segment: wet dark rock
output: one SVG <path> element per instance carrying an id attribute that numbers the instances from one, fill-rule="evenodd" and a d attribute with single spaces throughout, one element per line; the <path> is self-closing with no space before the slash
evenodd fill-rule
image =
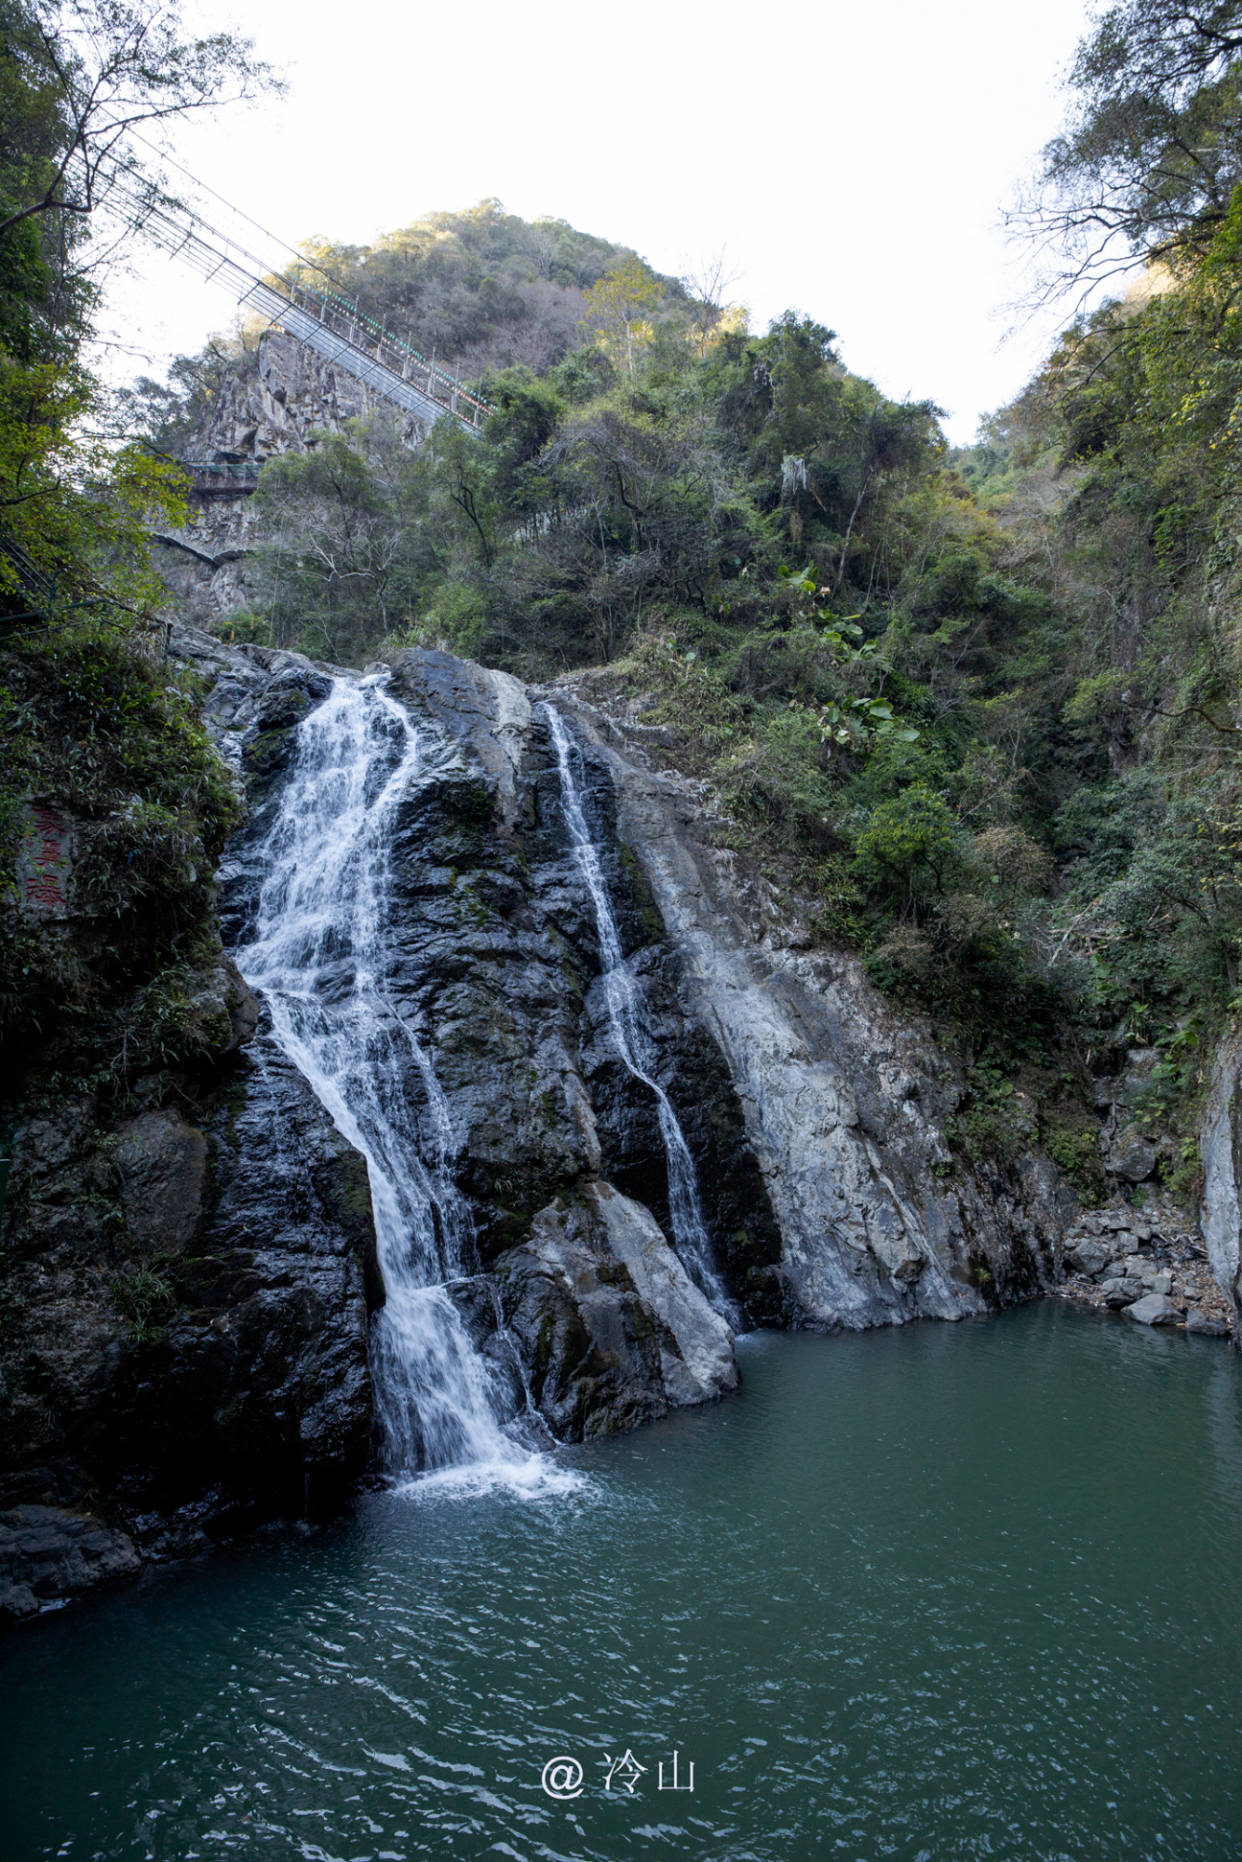
<path id="1" fill-rule="evenodd" d="M 263 1030 L 196 1109 L 162 1106 L 110 1124 L 91 1101 L 74 1102 L 17 1130 L 4 1235 L 6 1323 L 0 1353 L 0 1504 L 81 1506 L 88 1494 L 114 1530 L 130 1531 L 135 1517 L 198 1508 L 197 1531 L 217 1536 L 261 1519 L 331 1510 L 368 1465 L 371 1418 L 366 1352 L 367 1288 L 378 1299 L 366 1169 Z"/>
<path id="2" fill-rule="evenodd" d="M 115 1130 L 111 1156 L 118 1179 L 127 1239 L 133 1250 L 144 1253 L 182 1250 L 192 1240 L 201 1219 L 207 1176 L 208 1144 L 203 1132 L 188 1123 L 179 1110 L 164 1107 L 125 1122 Z"/>
<path id="3" fill-rule="evenodd" d="M 486 1266 L 525 1242 L 550 1199 L 603 1176 L 669 1228 L 667 1167 L 654 1097 L 621 1063 L 609 1034 L 594 917 L 567 838 L 554 754 L 542 719 L 519 682 L 440 654 L 418 651 L 397 656 L 392 687 L 425 728 L 430 780 L 399 816 L 393 851 L 394 873 L 410 927 L 397 953 L 389 990 L 430 1052 L 460 1139 L 458 1182 L 472 1209 L 480 1262 Z M 697 1162 L 708 1226 L 719 1259 L 754 1317 L 773 1318 L 780 1311 L 781 1287 L 771 1276 L 780 1242 L 723 1056 L 679 1004 L 659 917 L 638 865 L 614 840 L 615 793 L 606 767 L 589 757 L 584 771 L 587 810 L 598 832 L 621 938 L 636 975 L 656 1056 L 655 1074 L 681 1116 Z"/>
<path id="4" fill-rule="evenodd" d="M 651 1072 L 674 1106 L 690 1144 L 717 1266 L 751 1321 L 857 1326 L 980 1311 L 1047 1286 L 1059 1270 L 1054 1248 L 1073 1206 L 1053 1167 L 1035 1155 L 1009 1169 L 970 1173 L 952 1160 L 942 1132 L 961 1092 L 924 1031 L 905 1030 L 847 959 L 808 954 L 795 926 L 756 918 L 754 890 L 739 862 L 712 849 L 689 788 L 648 774 L 640 751 L 580 706 L 572 722 L 581 751 L 580 790 L 652 1047 Z M 390 690 L 408 706 L 422 732 L 426 778 L 398 816 L 391 855 L 404 926 L 385 987 L 434 1063 L 459 1141 L 457 1180 L 472 1209 L 480 1268 L 527 1248 L 550 1203 L 602 1178 L 670 1233 L 667 1168 L 654 1095 L 623 1065 L 611 1036 L 594 919 L 565 829 L 558 768 L 537 696 L 509 677 L 420 649 L 395 656 Z M 225 897 L 226 921 L 244 923 L 246 882 L 244 849 Z M 251 697 L 242 711 L 248 732 L 266 715 Z"/>
<path id="5" fill-rule="evenodd" d="M 0 1622 L 21 1620 L 49 1604 L 136 1574 L 142 1562 L 131 1538 L 124 1532 L 107 1527 L 94 1515 L 46 1505 L 22 1505 L 0 1513 Z"/>
<path id="6" fill-rule="evenodd" d="M 12 1324 L 0 1349 L 0 1505 L 98 1511 L 140 1558 L 186 1552 L 260 1519 L 331 1510 L 366 1471 L 372 1443 L 367 1321 L 382 1303 L 365 1167 L 276 1044 L 263 1006 L 219 958 L 205 961 L 194 1002 L 211 1057 L 195 1076 L 152 1071 L 122 1108 L 106 1109 L 89 1094 L 22 1113 L 3 1246 Z M 670 1246 L 669 1176 L 655 1092 L 623 1063 L 610 1027 L 595 913 L 565 824 L 558 763 L 539 695 L 509 677 L 422 649 L 394 658 L 390 688 L 417 724 L 423 775 L 396 812 L 389 853 L 397 911 L 381 987 L 432 1066 L 452 1123 L 452 1174 L 472 1213 L 472 1256 L 451 1292 L 515 1413 L 528 1406 L 558 1438 L 580 1440 L 716 1397 L 736 1382 L 731 1336 Z M 581 793 L 650 1048 L 643 1062 L 685 1130 L 716 1271 L 744 1322 L 851 1328 L 982 1312 L 1054 1285 L 1074 1205 L 1054 1167 L 1036 1153 L 1007 1166 L 968 1167 L 946 1140 L 964 1087 L 926 1027 L 901 1022 L 849 958 L 812 949 L 804 927 L 734 855 L 719 851 L 703 800 L 690 785 L 651 773 L 641 744 L 558 688 L 581 750 Z M 297 725 L 327 693 L 330 670 L 279 650 L 228 647 L 180 627 L 172 645 L 204 680 L 204 715 L 250 811 L 218 875 L 223 942 L 239 948 L 253 931 L 268 838 L 297 749 Z M 1137 1245 L 1122 1219 L 1081 1224 L 1074 1259 L 1086 1272 L 1124 1264 L 1100 1297 L 1133 1304 L 1145 1291 L 1127 1260 Z M 441 1142 L 420 1069 L 410 1061 L 407 1129 L 428 1152 Z M 346 952 L 323 976 L 326 998 L 345 997 L 354 980 Z M 14 1565 L 13 1597 L 42 1594 Z"/>
<path id="7" fill-rule="evenodd" d="M 606 1184 L 595 1183 L 539 1212 L 523 1245 L 498 1259 L 493 1268 L 507 1331 L 525 1365 L 532 1400 L 559 1440 L 581 1440 L 648 1421 L 681 1404 L 699 1402 L 733 1388 L 738 1380 L 728 1327 L 692 1282 L 650 1214 Z"/>

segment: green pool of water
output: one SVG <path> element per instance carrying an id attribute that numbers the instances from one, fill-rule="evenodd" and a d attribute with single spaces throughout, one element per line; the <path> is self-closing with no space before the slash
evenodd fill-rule
<path id="1" fill-rule="evenodd" d="M 372 1497 L 326 1531 L 274 1536 L 26 1627 L 0 1651 L 0 1794 L 4 1858 L 309 1858 L 315 1862 L 666 1857 L 718 1862 L 802 1862 L 802 1858 L 1225 1862 L 1242 1854 L 1242 1364 L 1217 1342 L 1174 1338 L 1044 1305 L 989 1321 L 830 1339 L 759 1335 L 742 1344 L 743 1392 L 724 1403 L 564 1456 L 582 1479 L 574 1492 L 531 1499 L 504 1492 Z M 543 1789 L 544 1766 L 559 1758 L 582 1767 L 579 1793 L 560 1802 Z"/>

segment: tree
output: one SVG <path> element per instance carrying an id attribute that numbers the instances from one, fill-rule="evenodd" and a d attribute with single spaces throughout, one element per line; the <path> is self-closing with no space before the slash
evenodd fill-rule
<path id="1" fill-rule="evenodd" d="M 637 256 L 631 255 L 594 285 L 587 294 L 583 324 L 596 330 L 601 343 L 618 369 L 624 366 L 629 377 L 633 379 L 636 350 L 651 339 L 652 331 L 651 314 L 661 302 L 663 291 L 659 280 Z"/>
<path id="2" fill-rule="evenodd" d="M 688 320 L 693 342 L 701 361 L 706 356 L 714 341 L 730 329 L 746 330 L 747 314 L 741 305 L 726 306 L 726 292 L 737 276 L 727 272 L 725 252 L 721 249 L 713 255 L 702 259 L 694 272 L 687 275 L 680 280 L 689 300 Z"/>
<path id="3" fill-rule="evenodd" d="M 100 439 L 84 439 L 80 426 L 95 404 L 95 383 L 74 361 L 22 363 L 0 353 L 0 613 L 10 623 L 40 616 L 52 623 L 80 614 L 107 615 L 127 622 L 156 608 L 164 592 L 149 564 L 147 527 L 155 511 L 166 524 L 184 521 L 180 471 L 129 446 L 115 452 Z"/>
<path id="4" fill-rule="evenodd" d="M 1094 285 L 1136 265 L 1158 263 L 1177 273 L 1204 254 L 1227 212 L 1232 190 L 1242 178 L 1242 4 L 1230 0 L 1124 0 L 1103 14 L 1094 31 L 1079 46 L 1068 82 L 1076 97 L 1069 126 L 1045 148 L 1034 194 L 1010 216 L 1011 224 L 1037 237 L 1046 252 L 1057 256 L 1040 292 L 1045 299 L 1074 287 L 1084 300 Z"/>
<path id="5" fill-rule="evenodd" d="M 255 500 L 255 550 L 260 598 L 276 645 L 300 645 L 341 664 L 363 660 L 393 622 L 408 618 L 420 536 L 405 520 L 402 502 L 410 502 L 411 483 L 426 478 L 425 463 L 411 455 L 392 422 L 382 419 L 351 423 L 347 432 L 320 435 L 312 452 L 283 454 L 266 465 Z"/>
<path id="6" fill-rule="evenodd" d="M 0 0 L 0 100 L 4 105 L 0 147 L 0 235 L 29 218 L 86 219 L 113 185 L 128 186 L 148 195 L 160 189 L 159 148 L 147 141 L 137 149 L 132 138 L 142 125 L 158 135 L 168 122 L 252 97 L 277 85 L 270 67 L 254 58 L 251 42 L 223 32 L 201 37 L 188 33 L 173 0 Z"/>
<path id="7" fill-rule="evenodd" d="M 914 914 L 919 900 L 930 889 L 942 893 L 946 869 L 959 851 L 960 829 L 953 812 L 942 798 L 922 781 L 916 781 L 896 796 L 876 807 L 856 842 L 856 860 L 862 872 L 903 896 L 903 912 Z"/>
<path id="8" fill-rule="evenodd" d="M 139 124 L 160 126 L 192 110 L 209 108 L 269 84 L 271 74 L 250 59 L 248 43 L 223 34 L 197 39 L 184 32 L 175 5 L 130 0 L 0 0 L 0 609 L 10 629 L 40 618 L 60 628 L 90 617 L 124 628 L 156 607 L 162 592 L 149 563 L 145 530 L 153 511 L 178 522 L 180 474 L 130 446 L 116 452 L 99 438 L 99 391 L 81 356 L 94 294 L 69 263 L 108 176 L 119 173 L 147 193 L 160 188 L 159 149 L 148 143 L 142 155 L 126 139 Z"/>

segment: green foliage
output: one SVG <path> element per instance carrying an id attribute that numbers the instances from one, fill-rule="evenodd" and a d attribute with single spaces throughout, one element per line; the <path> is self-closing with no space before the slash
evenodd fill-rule
<path id="1" fill-rule="evenodd" d="M 689 318 L 692 307 L 680 282 L 653 274 L 635 252 L 546 217 L 530 223 L 507 212 L 498 200 L 486 199 L 464 212 L 434 214 L 386 236 L 370 248 L 319 241 L 303 246 L 319 269 L 303 279 L 312 289 L 325 272 L 376 321 L 398 331 L 414 332 L 420 349 L 450 363 L 461 374 L 476 374 L 523 366 L 544 374 L 580 348 L 590 293 L 607 277 L 638 279 L 641 291 L 655 289 L 648 308 Z M 595 356 L 579 372 L 591 379 Z"/>
<path id="2" fill-rule="evenodd" d="M 141 1265 L 115 1273 L 110 1281 L 113 1302 L 126 1321 L 131 1338 L 137 1343 L 154 1342 L 164 1336 L 166 1323 L 176 1308 L 176 1295 L 169 1281 L 151 1267 Z"/>
<path id="3" fill-rule="evenodd" d="M 1239 738 L 1239 488 L 1234 437 L 1242 391 L 1242 336 L 1236 262 L 1242 247 L 1242 193 L 1236 185 L 1215 211 L 1194 209 L 1176 269 L 1070 327 L 1025 395 L 997 421 L 968 471 L 1015 542 L 1045 556 L 1054 588 L 1060 652 L 1029 691 L 1042 708 L 1036 785 L 1028 785 L 1028 806 L 1057 858 L 1057 892 L 1041 910 L 1036 940 L 1050 974 L 1062 989 L 1078 1045 L 1097 1064 L 1116 1064 L 1127 1045 L 1169 1046 L 1147 1099 L 1154 1128 L 1187 1136 L 1197 1115 L 1207 1057 L 1238 984 L 1242 929 Z M 1153 8 L 1117 9 L 1126 33 Z"/>
<path id="4" fill-rule="evenodd" d="M 586 295 L 583 325 L 595 333 L 616 372 L 624 371 L 633 381 L 637 359 L 655 337 L 653 318 L 663 296 L 661 282 L 636 256 L 630 255 L 595 282 Z"/>
<path id="5" fill-rule="evenodd" d="M 371 251 L 323 248 L 323 263 L 348 270 L 371 314 L 419 331 L 422 344 L 479 371 L 494 414 L 481 437 L 441 427 L 413 454 L 377 419 L 266 468 L 254 508 L 263 588 L 248 629 L 335 660 L 360 664 L 386 642 L 440 644 L 533 678 L 593 665 L 667 738 L 672 759 L 712 784 L 734 845 L 792 892 L 815 934 L 850 941 L 880 985 L 937 1018 L 973 1071 L 958 1138 L 977 1157 L 1033 1141 L 1033 1123 L 1009 1092 L 1017 1067 L 1043 1068 L 1044 1085 L 1116 1068 L 1135 1041 L 1170 1047 L 1157 1118 L 1185 1121 L 1213 1031 L 1238 985 L 1242 938 L 1242 789 L 1238 771 L 1242 678 L 1242 298 L 1242 174 L 1236 174 L 1237 8 L 1126 0 L 1101 14 L 1074 67 L 1077 116 L 1047 157 L 1061 233 L 1114 226 L 1134 249 L 1167 254 L 1138 291 L 1072 323 L 1023 397 L 991 420 L 977 449 L 951 458 L 931 402 L 895 403 L 842 366 L 827 326 L 789 312 L 757 336 L 623 252 L 557 223 L 523 223 L 493 202 L 411 227 Z M 1064 1108 L 1044 1122 L 1046 1142 L 1084 1192 L 1093 1193 L 1092 1118 Z M 152 820 L 153 847 L 173 859 L 172 827 Z"/>
<path id="6" fill-rule="evenodd" d="M 922 782 L 914 782 L 893 798 L 878 805 L 855 843 L 859 866 L 882 887 L 898 893 L 910 908 L 927 892 L 943 893 L 946 873 L 958 852 L 959 826 L 947 803 Z"/>
<path id="7" fill-rule="evenodd" d="M 41 238 L 59 241 L 62 256 L 79 243 L 88 216 L 120 176 L 139 199 L 158 199 L 164 178 L 155 147 L 146 137 L 137 142 L 117 132 L 152 124 L 156 135 L 171 120 L 279 88 L 270 69 L 255 59 L 250 43 L 226 32 L 188 32 L 176 3 L 129 0 L 0 0 L 0 235 L 31 220 L 39 221 Z"/>
<path id="8" fill-rule="evenodd" d="M 732 328 L 702 342 L 667 298 L 641 341 L 616 322 L 609 356 L 588 348 L 541 375 L 527 366 L 493 373 L 485 386 L 495 412 L 482 439 L 442 426 L 414 453 L 381 420 L 357 425 L 267 467 L 254 505 L 263 626 L 274 641 L 357 664 L 386 644 L 434 643 L 540 678 L 565 666 L 608 662 L 678 739 L 678 759 L 711 778 L 742 842 L 807 888 L 814 925 L 871 949 L 876 973 L 921 1004 L 962 1020 L 977 1045 L 999 998 L 1022 1005 L 1005 1023 L 1024 1040 L 1050 1011 L 1022 913 L 1050 879 L 1047 853 L 1012 817 L 1022 779 L 1009 739 L 1022 706 L 1014 671 L 1042 659 L 1048 601 L 1027 579 L 1001 526 L 981 511 L 949 463 L 930 406 L 899 407 L 841 369 L 825 328 L 788 315 L 763 339 Z M 655 292 L 648 274 L 622 264 L 602 276 L 595 302 L 632 311 Z"/>
<path id="9" fill-rule="evenodd" d="M 956 1151 L 974 1164 L 1005 1163 L 1031 1134 L 1026 1131 L 1015 1084 L 1004 1069 L 994 1062 L 983 1062 L 971 1068 L 967 1089 L 950 1124 L 948 1135 Z"/>
<path id="10" fill-rule="evenodd" d="M 244 96 L 269 86 L 270 73 L 250 57 L 248 45 L 227 34 L 187 35 L 175 6 L 153 6 L 141 0 L 73 0 L 61 7 L 41 0 L 0 0 L 0 632 L 68 624 L 84 613 L 142 624 L 164 597 L 148 561 L 147 531 L 152 521 L 176 524 L 184 516 L 181 473 L 106 431 L 102 395 L 81 357 L 97 288 L 77 260 L 94 205 L 117 172 L 140 194 L 159 188 L 158 163 L 117 138 L 117 115 L 130 126 L 218 106 L 226 88 Z"/>
<path id="11" fill-rule="evenodd" d="M 219 949 L 211 943 L 212 871 L 239 810 L 228 779 L 201 726 L 190 681 L 176 678 L 163 660 L 162 589 L 148 556 L 148 528 L 181 521 L 183 477 L 176 468 L 106 434 L 102 395 L 82 358 L 95 293 L 75 259 L 100 181 L 99 163 L 121 101 L 130 122 L 216 106 L 226 80 L 246 91 L 268 82 L 241 42 L 226 35 L 186 36 L 175 7 L 0 0 L 0 716 L 7 746 L 0 791 L 0 1046 L 11 1090 L 18 1086 L 38 1041 L 49 1078 L 73 1079 L 83 1092 L 121 1086 L 138 1066 L 180 1064 L 217 1052 L 227 1040 L 216 1001 L 193 978 Z M 43 923 L 27 914 L 18 880 L 18 864 L 31 802 L 50 807 L 69 823 L 72 847 L 68 917 Z M 155 185 L 159 177 L 122 154 L 135 187 Z"/>
<path id="12" fill-rule="evenodd" d="M 1042 241 L 1062 247 L 1067 280 L 1082 287 L 1120 270 L 1117 245 L 1181 270 L 1198 262 L 1214 237 L 1232 190 L 1242 178 L 1237 132 L 1242 74 L 1242 23 L 1235 0 L 1210 0 L 1191 6 L 1180 0 L 1120 0 L 1097 14 L 1093 31 L 1081 42 L 1069 77 L 1073 100 L 1068 127 L 1044 150 L 1039 192 L 1018 219 Z"/>
<path id="13" fill-rule="evenodd" d="M 51 295 L 52 275 L 43 253 L 38 227 L 31 221 L 22 221 L 0 234 L 0 348 L 19 363 L 30 364 L 37 358 L 41 344 L 41 313 Z"/>
<path id="14" fill-rule="evenodd" d="M 1107 1188 L 1101 1163 L 1099 1130 L 1094 1124 L 1070 1124 L 1051 1119 L 1040 1123 L 1040 1141 L 1045 1151 L 1062 1170 L 1085 1206 L 1093 1207 L 1106 1199 Z"/>
<path id="15" fill-rule="evenodd" d="M 80 620 L 0 652 L 0 715 L 6 723 L 8 756 L 0 780 L 0 916 L 4 930 L 0 972 L 0 1045 L 11 1055 L 36 1031 L 46 1040 L 63 1020 L 90 1023 L 111 989 L 141 986 L 210 915 L 214 865 L 240 811 L 226 773 L 205 735 L 189 680 L 173 681 L 158 660 L 137 653 L 123 625 Z M 89 930 L 89 950 L 32 925 L 21 916 L 15 881 L 25 799 L 31 796 L 60 811 L 74 822 L 74 911 Z"/>

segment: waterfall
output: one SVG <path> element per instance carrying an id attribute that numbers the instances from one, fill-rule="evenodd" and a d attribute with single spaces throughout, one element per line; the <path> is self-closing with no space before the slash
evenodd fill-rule
<path id="1" fill-rule="evenodd" d="M 269 1003 L 275 1037 L 346 1138 L 367 1160 L 385 1305 L 373 1318 L 369 1348 L 384 1471 L 394 1477 L 421 1469 L 482 1468 L 512 1475 L 540 1463 L 506 1436 L 499 1421 L 493 1380 L 445 1286 L 471 1272 L 472 1228 L 469 1211 L 451 1176 L 454 1141 L 449 1109 L 426 1053 L 385 989 L 393 908 L 390 847 L 396 812 L 423 776 L 418 732 L 408 714 L 385 690 L 384 675 L 334 680 L 329 696 L 299 725 L 296 760 L 263 852 L 265 874 L 253 940 L 235 955 L 243 976 Z"/>
<path id="2" fill-rule="evenodd" d="M 558 762 L 562 811 L 579 868 L 593 903 L 607 1011 L 614 1044 L 630 1075 L 654 1095 L 667 1163 L 669 1206 L 675 1251 L 713 1307 L 734 1323 L 738 1315 L 715 1270 L 712 1247 L 703 1218 L 693 1161 L 679 1120 L 668 1096 L 649 1071 L 655 1060 L 642 1021 L 635 982 L 622 954 L 620 939 L 597 850 L 587 824 L 573 762 L 581 756 L 558 709 L 548 703 L 540 707 L 547 719 Z"/>

